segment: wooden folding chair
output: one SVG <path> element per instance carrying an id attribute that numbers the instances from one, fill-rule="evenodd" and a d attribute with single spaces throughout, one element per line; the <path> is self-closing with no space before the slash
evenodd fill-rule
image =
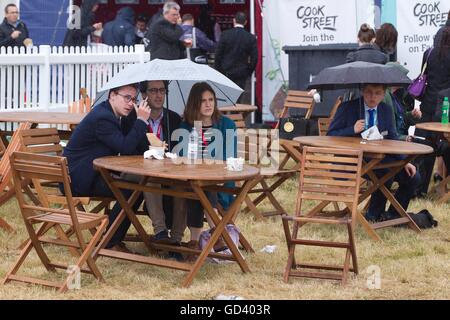
<path id="1" fill-rule="evenodd" d="M 288 258 L 283 279 L 287 282 L 291 276 L 340 280 L 343 285 L 347 282 L 348 270 L 358 274 L 357 260 L 353 230 L 356 222 L 362 161 L 362 152 L 354 150 L 323 148 L 304 147 L 299 182 L 296 210 L 294 216 L 283 215 L 282 219 L 288 250 Z M 296 263 L 295 250 L 297 245 L 337 248 L 347 249 L 343 266 L 337 266 L 326 264 L 320 264 Z M 348 242 L 338 242 L 321 240 L 301 239 L 298 231 L 307 223 L 330 225 L 346 225 L 348 233 Z M 321 212 L 324 208 L 331 202 L 343 202 L 352 214 L 343 217 L 333 217 Z M 303 200 L 311 200 L 319 201 L 321 202 L 306 214 L 302 211 Z M 304 269 L 311 269 L 315 272 L 304 271 Z M 334 273 L 330 271 L 343 271 L 340 273 Z M 291 230 L 289 222 L 293 222 Z M 350 267 L 350 257 L 352 261 L 352 267 Z"/>
<path id="2" fill-rule="evenodd" d="M 91 109 L 91 100 L 87 93 L 87 92 L 86 88 L 81 88 L 79 94 L 80 92 L 80 100 L 75 101 L 71 103 L 69 103 L 69 105 L 68 109 L 69 113 L 88 113 Z"/>
<path id="3" fill-rule="evenodd" d="M 330 116 L 327 118 L 318 118 L 318 122 L 319 134 L 321 136 L 326 136 L 328 131 L 329 126 L 337 111 L 337 110 L 342 103 L 344 97 L 340 96 L 337 99 L 330 112 Z"/>
<path id="4" fill-rule="evenodd" d="M 30 237 L 13 267 L 7 274 L 3 282 L 5 284 L 14 281 L 37 284 L 56 288 L 62 293 L 68 290 L 79 272 L 89 273 L 102 282 L 103 278 L 92 257 L 92 252 L 106 228 L 108 221 L 106 216 L 76 210 L 74 198 L 72 196 L 66 158 L 62 157 L 19 152 L 14 152 L 10 158 L 12 173 L 16 195 L 26 228 Z M 22 180 L 32 180 L 34 185 L 42 188 L 42 181 L 56 181 L 64 185 L 67 208 L 58 208 L 46 198 L 39 198 L 39 203 L 31 203 L 22 192 Z M 66 270 L 69 274 L 63 282 L 55 282 L 16 274 L 34 247 L 40 260 L 47 270 L 54 272 L 58 268 Z M 51 262 L 42 245 L 43 243 L 74 248 L 78 250 L 78 259 L 73 265 Z M 74 232 L 75 236 L 73 240 L 66 236 L 64 239 L 46 237 L 44 231 L 48 230 L 48 226 L 54 227 L 59 235 L 67 233 L 62 227 L 68 227 Z M 91 231 L 92 236 L 87 243 L 83 230 Z M 87 263 L 87 268 L 83 267 Z"/>
<path id="5" fill-rule="evenodd" d="M 312 115 L 315 106 L 315 102 L 313 97 L 307 91 L 289 90 L 286 98 L 284 104 L 283 109 L 281 113 L 280 118 L 285 118 L 288 114 L 290 108 L 301 109 L 306 110 L 305 119 L 310 119 Z M 277 129 L 279 126 L 279 121 L 275 128 Z"/>
<path id="6" fill-rule="evenodd" d="M 238 130 L 237 134 L 238 138 L 238 152 L 239 156 L 245 159 L 247 163 L 260 168 L 260 174 L 253 187 L 248 193 L 245 199 L 245 204 L 244 213 L 252 212 L 256 218 L 261 219 L 265 217 L 286 214 L 285 210 L 273 194 L 275 190 L 283 184 L 286 180 L 295 175 L 298 170 L 295 168 L 287 168 L 286 164 L 290 157 L 280 148 L 279 143 L 278 136 L 272 137 L 270 130 L 262 129 L 248 129 L 246 130 Z M 258 206 L 267 198 L 272 206 L 273 211 L 269 211 L 261 212 Z M 252 199 L 248 195 L 257 194 L 256 198 Z"/>
<path id="7" fill-rule="evenodd" d="M 15 195 L 15 193 L 11 179 L 10 155 L 14 152 L 20 150 L 20 137 L 19 139 L 20 132 L 31 127 L 31 123 L 21 123 L 11 138 L 10 142 L 5 150 L 1 159 L 0 160 L 0 206 L 5 203 Z M 15 230 L 4 220 L 0 217 L 0 227 L 11 232 Z"/>
<path id="8" fill-rule="evenodd" d="M 60 143 L 60 138 L 56 128 L 37 128 L 35 129 L 21 130 L 20 135 L 21 146 L 20 150 L 26 152 L 38 154 L 42 154 L 62 156 L 63 149 Z M 97 213 L 105 209 L 105 214 L 109 213 L 110 204 L 116 200 L 112 198 L 102 197 L 77 197 L 78 209 L 84 210 L 82 206 L 90 204 L 92 201 L 99 202 L 91 211 Z M 51 198 L 51 201 L 63 204 L 65 200 L 64 196 L 60 194 L 58 186 L 50 182 L 44 185 L 47 186 L 53 186 L 57 191 L 50 194 L 47 192 L 40 196 L 46 196 L 47 198 Z M 35 191 L 39 193 L 39 190 Z"/>

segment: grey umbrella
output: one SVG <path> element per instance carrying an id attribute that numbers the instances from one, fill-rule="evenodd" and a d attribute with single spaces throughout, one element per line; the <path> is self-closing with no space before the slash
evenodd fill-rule
<path id="1" fill-rule="evenodd" d="M 317 74 L 307 88 L 312 89 L 331 90 L 360 87 L 364 84 L 383 84 L 387 86 L 406 86 L 411 83 L 411 80 L 402 72 L 397 67 L 390 65 L 384 65 L 366 62 L 357 61 L 323 69 L 322 71 Z"/>

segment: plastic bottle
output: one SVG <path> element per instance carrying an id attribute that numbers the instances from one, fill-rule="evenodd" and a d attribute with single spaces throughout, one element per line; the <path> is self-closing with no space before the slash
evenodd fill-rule
<path id="1" fill-rule="evenodd" d="M 192 160 L 196 160 L 198 157 L 198 141 L 199 135 L 197 130 L 194 126 L 193 128 L 190 134 L 189 133 L 188 150 L 188 156 L 187 154 L 188 159 Z"/>
<path id="2" fill-rule="evenodd" d="M 442 106 L 442 114 L 441 123 L 444 124 L 448 124 L 449 122 L 449 102 L 448 97 L 445 97 Z"/>

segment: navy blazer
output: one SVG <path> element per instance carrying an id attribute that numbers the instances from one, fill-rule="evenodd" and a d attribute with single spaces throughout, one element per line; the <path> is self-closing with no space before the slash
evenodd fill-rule
<path id="1" fill-rule="evenodd" d="M 332 121 L 331 121 L 327 135 L 330 136 L 339 136 L 360 137 L 361 133 L 355 134 L 354 129 L 355 122 L 361 119 L 365 119 L 365 112 L 363 98 L 359 99 L 353 100 L 343 103 L 338 109 Z M 381 101 L 377 108 L 377 126 L 380 133 L 388 132 L 384 139 L 399 140 L 399 136 L 396 129 L 392 108 Z"/>
<path id="2" fill-rule="evenodd" d="M 136 120 L 129 132 L 125 135 L 121 127 L 120 121 L 114 114 L 109 101 L 105 101 L 94 108 L 81 122 L 76 128 L 71 137 L 63 153 L 67 158 L 71 180 L 71 187 L 74 194 L 79 195 L 91 195 L 95 179 L 99 177 L 99 173 L 94 169 L 93 164 L 94 159 L 106 156 L 139 154 L 137 148 L 140 142 L 147 139 L 146 136 L 147 126 L 144 121 Z"/>

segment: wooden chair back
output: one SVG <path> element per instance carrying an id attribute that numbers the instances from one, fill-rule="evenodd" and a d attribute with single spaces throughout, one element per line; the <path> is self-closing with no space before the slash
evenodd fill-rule
<path id="1" fill-rule="evenodd" d="M 279 159 L 281 150 L 280 151 L 279 141 L 275 130 L 265 129 L 237 129 L 238 145 L 237 143 L 238 151 L 238 156 L 245 159 L 246 163 L 260 167 L 269 166 L 278 168 L 281 164 Z"/>
<path id="2" fill-rule="evenodd" d="M 4 282 L 13 281 L 18 281 L 39 284 L 58 288 L 61 293 L 67 290 L 74 276 L 71 272 L 64 282 L 58 283 L 15 275 L 33 247 L 47 270 L 52 271 L 59 268 L 67 270 L 68 266 L 60 263 L 52 263 L 42 247 L 42 243 L 48 243 L 56 245 L 79 249 L 78 253 L 77 262 L 74 266 L 78 269 L 93 274 L 99 281 L 103 279 L 92 257 L 92 251 L 106 228 L 108 220 L 106 216 L 76 210 L 76 202 L 72 195 L 70 184 L 70 178 L 68 170 L 67 161 L 65 157 L 54 156 L 23 152 L 14 152 L 10 157 L 12 173 L 16 195 L 26 228 L 29 234 L 30 238 L 22 250 L 21 255 L 12 269 L 7 275 Z M 23 181 L 32 180 L 35 187 L 42 190 L 44 182 L 53 181 L 63 184 L 65 192 L 65 206 L 56 207 L 47 197 L 41 197 L 42 193 L 38 193 L 39 201 L 35 202 L 24 196 L 22 189 Z M 44 236 L 51 228 L 55 229 L 59 237 L 55 239 Z M 92 235 L 90 240 L 83 234 L 83 230 L 89 230 Z M 33 227 L 36 223 L 41 225 L 37 230 Z M 85 262 L 90 269 L 82 269 Z M 71 234 L 75 235 L 75 241 L 69 238 Z M 70 231 L 64 231 L 63 226 L 68 227 Z"/>
<path id="3" fill-rule="evenodd" d="M 21 151 L 32 153 L 43 154 L 62 156 L 62 147 L 60 143 L 60 138 L 58 132 L 56 128 L 38 128 L 32 129 L 24 130 L 20 132 L 21 144 Z"/>
<path id="4" fill-rule="evenodd" d="M 302 109 L 306 110 L 305 119 L 310 119 L 312 115 L 314 109 L 315 103 L 313 96 L 309 95 L 308 91 L 289 90 L 286 98 L 284 104 L 283 110 L 280 116 L 280 118 L 286 117 L 290 108 Z"/>
<path id="5" fill-rule="evenodd" d="M 331 122 L 331 119 L 329 118 L 318 118 L 318 123 L 319 135 L 322 136 L 326 136 L 328 131 L 329 126 Z"/>
<path id="6" fill-rule="evenodd" d="M 336 202 L 344 202 L 347 206 L 352 208 L 352 217 L 355 218 L 357 211 L 361 175 L 362 159 L 362 152 L 357 150 L 329 148 L 303 147 L 303 151 L 299 187 L 298 202 L 298 208 L 301 208 L 303 200 L 314 200 Z"/>
<path id="7" fill-rule="evenodd" d="M 335 102 L 335 103 L 332 108 L 330 112 L 329 118 L 331 121 L 334 117 L 336 113 L 338 108 L 339 108 L 343 101 L 343 96 L 338 96 L 338 97 Z"/>
<path id="8" fill-rule="evenodd" d="M 87 89 L 85 88 L 81 88 L 80 91 L 80 99 L 73 102 L 69 103 L 68 112 L 71 113 L 88 113 L 91 109 L 91 100 L 87 93 Z"/>

